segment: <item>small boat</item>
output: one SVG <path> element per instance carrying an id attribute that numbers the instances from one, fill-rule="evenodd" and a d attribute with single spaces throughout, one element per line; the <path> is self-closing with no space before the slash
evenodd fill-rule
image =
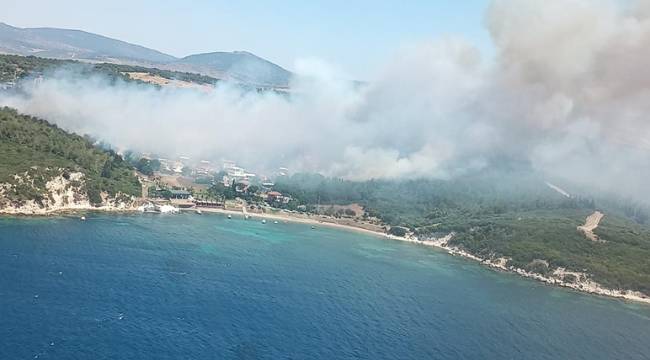
<path id="1" fill-rule="evenodd" d="M 251 217 L 249 215 L 245 215 L 245 219 L 249 219 Z"/>
<path id="2" fill-rule="evenodd" d="M 312 224 L 311 229 L 315 229 L 317 228 L 313 225 Z"/>
<path id="3" fill-rule="evenodd" d="M 279 222 L 278 221 L 274 221 L 274 224 L 278 224 Z"/>
<path id="4" fill-rule="evenodd" d="M 83 222 L 84 220 L 85 222 L 86 218 L 85 216 L 81 216 L 80 218 Z"/>
<path id="5" fill-rule="evenodd" d="M 196 209 L 196 214 L 201 215 L 202 213 L 203 212 L 199 209 Z"/>
<path id="6" fill-rule="evenodd" d="M 227 214 L 227 218 L 230 219 L 233 217 L 229 214 L 228 216 Z"/>
<path id="7" fill-rule="evenodd" d="M 266 220 L 264 218 L 262 221 L 263 224 L 266 224 Z"/>

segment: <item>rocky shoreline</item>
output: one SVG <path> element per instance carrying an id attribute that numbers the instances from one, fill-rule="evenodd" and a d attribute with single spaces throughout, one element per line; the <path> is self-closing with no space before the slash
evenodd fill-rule
<path id="1" fill-rule="evenodd" d="M 544 276 L 537 273 L 533 273 L 517 267 L 506 265 L 509 259 L 505 258 L 490 259 L 486 259 L 476 256 L 461 249 L 447 244 L 454 234 L 452 233 L 444 237 L 431 239 L 419 239 L 412 237 L 399 237 L 391 236 L 391 238 L 398 240 L 441 249 L 454 256 L 459 256 L 476 261 L 492 269 L 516 274 L 526 278 L 533 279 L 550 285 L 568 288 L 577 291 L 590 294 L 609 297 L 650 304 L 650 297 L 640 292 L 628 290 L 621 290 L 609 289 L 590 279 L 589 274 L 579 272 L 569 271 L 563 268 L 558 268 L 552 271 L 550 276 Z M 573 281 L 565 280 L 572 277 Z"/>
<path id="2" fill-rule="evenodd" d="M 61 174 L 53 177 L 45 184 L 43 199 L 39 202 L 32 200 L 13 202 L 5 197 L 6 193 L 11 189 L 12 185 L 0 183 L 0 214 L 11 215 L 46 215 L 64 212 L 83 211 L 127 211 L 136 210 L 134 198 L 120 193 L 113 197 L 105 193 L 101 193 L 102 205 L 98 206 L 92 204 L 86 193 L 82 190 L 85 180 L 84 174 L 80 172 L 74 172 L 66 175 Z M 15 179 L 20 183 L 33 184 L 34 180 L 26 174 L 20 176 L 16 175 Z"/>

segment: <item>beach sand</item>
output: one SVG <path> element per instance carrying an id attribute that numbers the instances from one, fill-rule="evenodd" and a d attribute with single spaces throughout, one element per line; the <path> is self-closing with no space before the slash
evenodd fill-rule
<path id="1" fill-rule="evenodd" d="M 290 222 L 301 223 L 316 226 L 325 226 L 349 230 L 356 231 L 383 237 L 394 237 L 385 232 L 385 228 L 379 225 L 358 221 L 348 218 L 342 218 L 340 219 L 317 215 L 310 215 L 295 213 L 291 213 L 280 211 L 272 213 L 246 212 L 216 208 L 211 208 L 199 207 L 201 208 L 180 209 L 184 211 L 194 212 L 198 209 L 204 212 L 217 213 L 234 216 L 238 216 L 242 218 L 248 216 L 252 218 L 272 220 L 286 222 Z"/>

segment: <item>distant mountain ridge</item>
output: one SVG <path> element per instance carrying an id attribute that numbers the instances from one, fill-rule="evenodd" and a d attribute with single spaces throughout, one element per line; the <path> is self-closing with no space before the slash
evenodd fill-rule
<path id="1" fill-rule="evenodd" d="M 246 51 L 235 51 L 233 52 L 216 52 L 192 55 L 182 58 L 174 63 L 183 67 L 176 69 L 191 72 L 195 69 L 200 72 L 205 71 L 207 75 L 218 77 L 224 74 L 233 80 L 245 83 L 253 83 L 257 85 L 265 85 L 288 86 L 292 73 L 273 63 Z"/>
<path id="2" fill-rule="evenodd" d="M 293 73 L 275 64 L 246 51 L 224 52 L 216 52 L 190 55 L 181 59 L 152 49 L 84 31 L 54 28 L 18 28 L 0 22 L 0 53 L 61 59 L 70 59 L 95 62 L 104 62 L 154 67 L 177 71 L 193 72 L 222 79 L 255 86 L 288 87 Z"/>
<path id="3" fill-rule="evenodd" d="M 113 59 L 122 60 L 126 62 L 132 61 L 157 62 L 170 62 L 177 59 L 173 56 L 140 46 L 83 31 L 52 28 L 17 28 L 0 22 L 0 51 L 22 55 L 29 55 L 67 59 L 79 59 L 99 61 L 107 61 Z"/>

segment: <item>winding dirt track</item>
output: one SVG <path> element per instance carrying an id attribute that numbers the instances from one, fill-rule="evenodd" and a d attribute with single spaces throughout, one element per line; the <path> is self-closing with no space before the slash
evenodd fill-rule
<path id="1" fill-rule="evenodd" d="M 592 241 L 600 241 L 599 237 L 593 232 L 598 226 L 600 222 L 605 215 L 599 211 L 595 211 L 595 212 L 586 218 L 585 224 L 577 227 L 578 230 L 584 233 L 587 238 Z"/>

